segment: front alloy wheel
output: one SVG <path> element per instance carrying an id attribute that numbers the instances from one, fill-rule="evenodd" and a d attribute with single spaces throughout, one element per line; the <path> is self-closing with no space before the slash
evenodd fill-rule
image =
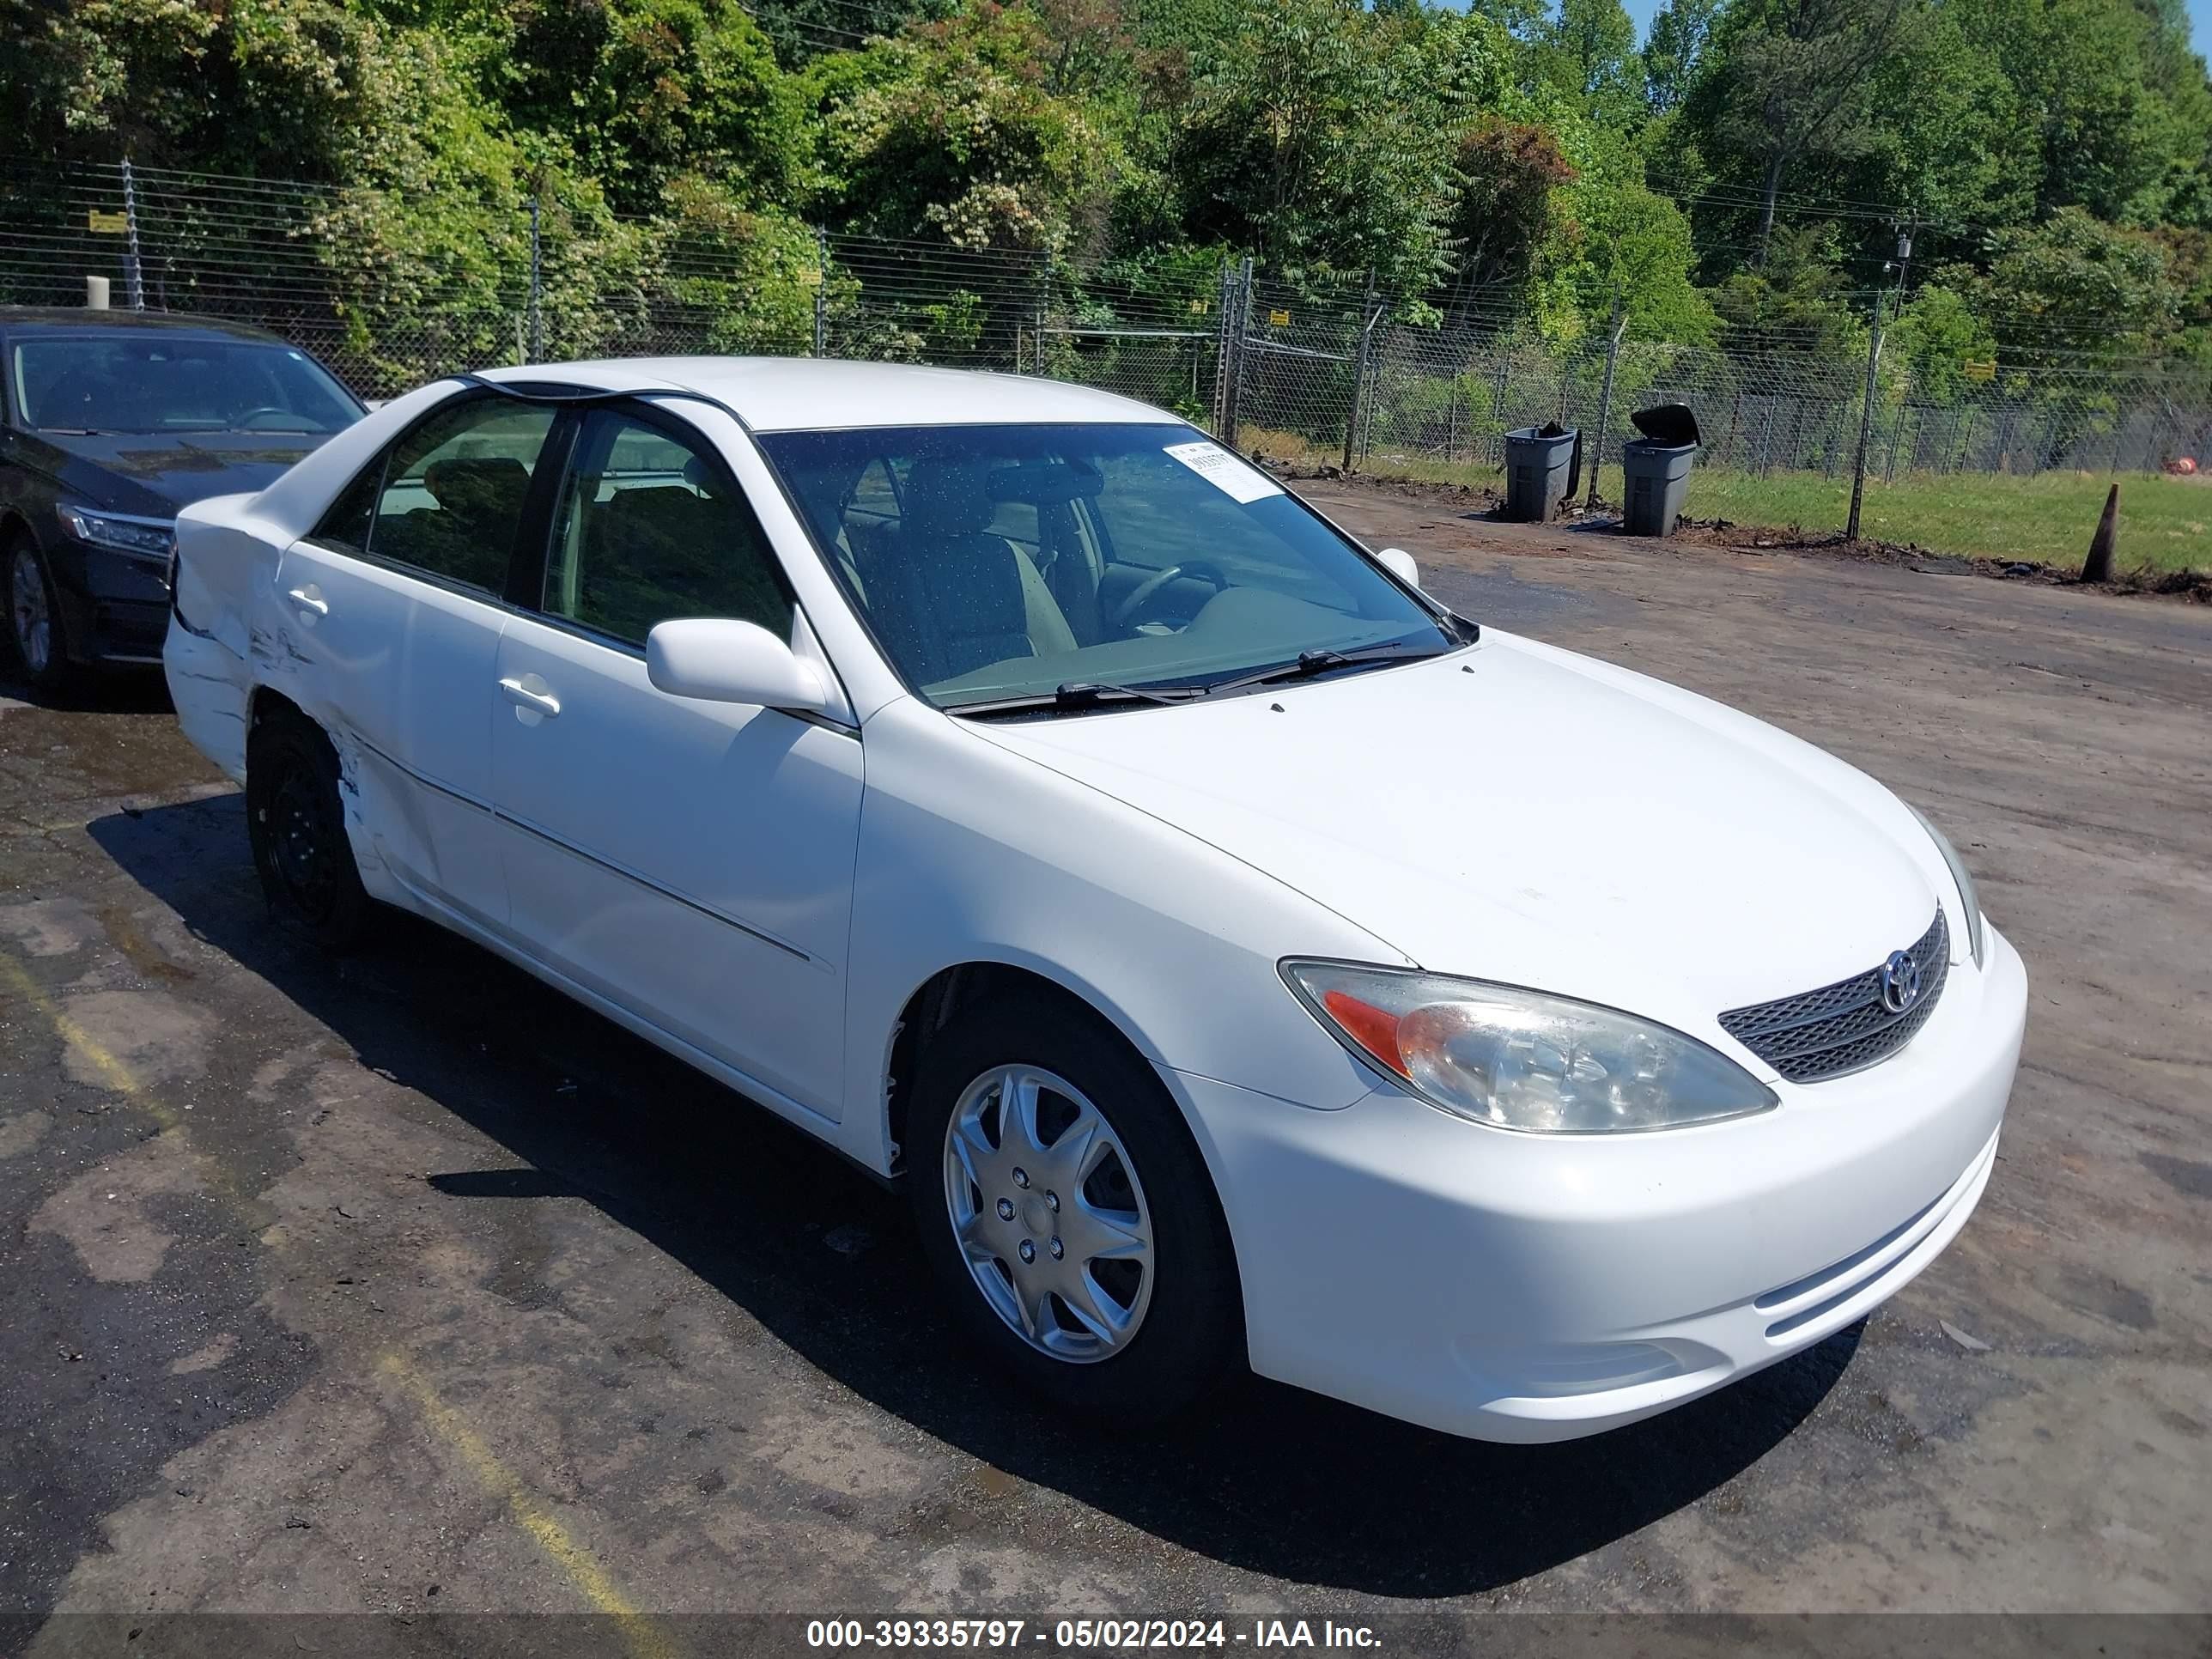
<path id="1" fill-rule="evenodd" d="M 1113 1356 L 1133 1337 L 1145 1320 L 1153 1285 L 1153 1241 L 1151 1218 L 1130 1153 L 1107 1120 L 1075 1085 L 1051 1072 L 1018 1064 L 987 1072 L 963 1090 L 946 1125 L 943 1160 L 947 1212 L 963 1258 L 987 1305 L 1027 1344 L 1060 1360 L 1089 1364 Z"/>
<path id="2" fill-rule="evenodd" d="M 16 658 L 26 677 L 35 684 L 46 683 L 54 673 L 57 641 L 52 601 L 38 556 L 29 545 L 19 542 L 9 556 L 7 591 L 11 638 Z"/>

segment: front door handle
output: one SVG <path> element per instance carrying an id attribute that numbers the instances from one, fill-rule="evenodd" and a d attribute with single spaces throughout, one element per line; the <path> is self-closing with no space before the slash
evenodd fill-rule
<path id="1" fill-rule="evenodd" d="M 329 611 L 329 605 L 311 585 L 289 590 L 288 597 L 300 606 L 319 617 L 326 617 Z"/>
<path id="2" fill-rule="evenodd" d="M 534 711 L 546 717 L 556 717 L 561 713 L 561 704 L 557 697 L 549 692 L 532 690 L 520 678 L 507 678 L 499 681 L 501 688 L 511 702 L 521 708 Z"/>

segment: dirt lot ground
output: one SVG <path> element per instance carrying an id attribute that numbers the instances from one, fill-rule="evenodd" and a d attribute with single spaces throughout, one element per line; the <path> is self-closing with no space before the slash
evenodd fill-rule
<path id="1" fill-rule="evenodd" d="M 1814 558 L 1696 550 L 1459 519 L 1449 506 L 1322 483 L 1315 497 L 1372 541 L 1414 550 L 1436 590 L 1475 617 L 1686 683 L 1834 748 L 1932 812 L 1960 844 L 2033 981 L 2027 1048 L 1998 1168 L 1978 1217 L 1932 1271 L 1863 1325 L 1718 1397 L 1592 1443 L 1522 1450 L 1451 1441 L 1273 1385 L 1251 1384 L 1169 1434 L 1116 1441 L 1040 1414 L 972 1369 L 939 1316 L 900 1203 L 787 1129 L 472 947 L 411 926 L 378 954 L 333 964 L 270 932 L 252 878 L 239 797 L 185 747 L 157 690 L 118 684 L 69 708 L 0 702 L 0 1649 L 57 1610 L 146 1616 L 197 1610 L 962 1613 L 1426 1617 L 1439 1630 L 1480 1609 L 2212 1609 L 2212 611 Z M 1633 781 L 1624 781 L 1620 833 L 1637 834 Z"/>

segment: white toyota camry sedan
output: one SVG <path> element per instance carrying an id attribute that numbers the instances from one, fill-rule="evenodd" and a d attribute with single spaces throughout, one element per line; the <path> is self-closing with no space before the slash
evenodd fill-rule
<path id="1" fill-rule="evenodd" d="M 1698 696 L 1466 619 L 1425 597 L 1403 551 L 1372 553 L 1188 423 L 1114 395 L 1040 380 L 838 362 L 678 358 L 583 363 L 447 379 L 383 406 L 257 494 L 204 501 L 181 515 L 167 672 L 184 730 L 246 789 L 253 859 L 276 912 L 337 948 L 392 905 L 464 933 L 908 1188 L 927 1252 L 971 1342 L 1063 1402 L 1136 1418 L 1174 1408 L 1239 1366 L 1460 1435 L 1559 1440 L 1642 1419 L 1767 1365 L 1858 1319 L 1923 1269 L 1964 1224 L 1989 1177 L 2023 1031 L 2026 974 L 1943 836 L 1880 784 L 1821 751 Z"/>

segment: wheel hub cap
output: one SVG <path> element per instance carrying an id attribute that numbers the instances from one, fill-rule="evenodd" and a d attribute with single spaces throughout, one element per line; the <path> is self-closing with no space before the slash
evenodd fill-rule
<path id="1" fill-rule="evenodd" d="M 1094 1363 L 1120 1351 L 1133 1337 L 1149 1305 L 1153 1272 L 1152 1219 L 1130 1156 L 1103 1113 L 1073 1085 L 1040 1068 L 1016 1066 L 988 1072 L 963 1090 L 947 1127 L 943 1174 L 953 1231 L 976 1287 L 994 1311 L 1030 1346 L 1071 1363 Z"/>

